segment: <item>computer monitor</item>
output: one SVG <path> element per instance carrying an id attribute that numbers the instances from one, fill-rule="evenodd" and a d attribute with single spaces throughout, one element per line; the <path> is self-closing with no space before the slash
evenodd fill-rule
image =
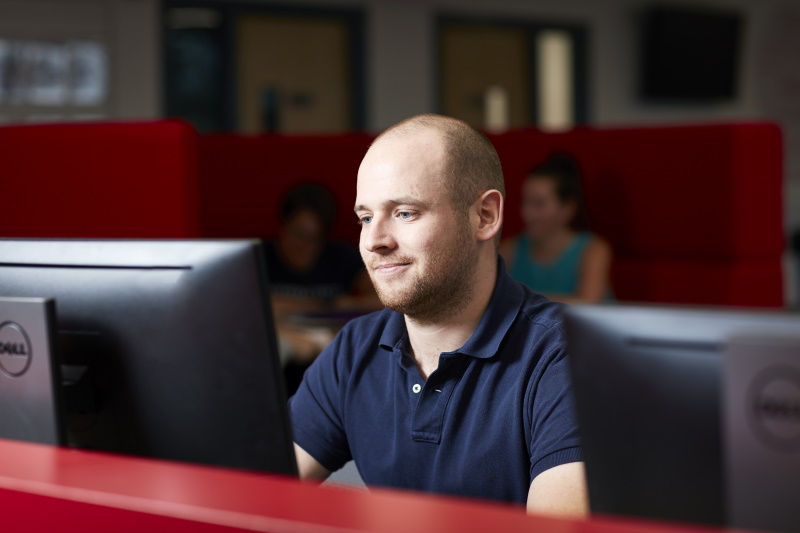
<path id="1" fill-rule="evenodd" d="M 722 431 L 722 354 L 733 335 L 784 336 L 800 332 L 800 315 L 782 312 L 631 306 L 576 306 L 565 309 L 565 320 L 577 413 L 584 451 L 592 512 L 724 525 L 726 521 L 726 494 Z"/>
<path id="2" fill-rule="evenodd" d="M 296 473 L 285 390 L 278 355 L 264 264 L 259 241 L 24 240 L 0 239 L 0 296 L 54 298 L 56 309 L 58 359 L 62 373 L 67 439 L 71 446 L 151 457 L 288 474 Z"/>

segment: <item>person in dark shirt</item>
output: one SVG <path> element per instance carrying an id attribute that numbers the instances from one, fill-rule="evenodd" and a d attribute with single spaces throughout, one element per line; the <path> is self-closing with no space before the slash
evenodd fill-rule
<path id="1" fill-rule="evenodd" d="M 345 306 L 349 298 L 372 293 L 364 266 L 356 249 L 348 244 L 330 240 L 329 232 L 336 219 L 335 201 L 330 191 L 320 185 L 308 183 L 296 186 L 287 192 L 282 201 L 280 209 L 281 228 L 276 242 L 264 242 L 274 307 L 280 311 L 317 311 L 328 308 Z"/>
<path id="2" fill-rule="evenodd" d="M 272 303 L 276 318 L 281 355 L 284 360 L 288 390 L 295 391 L 305 369 L 332 339 L 336 328 L 301 325 L 301 318 L 335 313 L 344 309 L 356 316 L 360 310 L 373 310 L 378 307 L 378 302 L 361 259 L 355 247 L 343 242 L 331 241 L 329 232 L 336 219 L 335 201 L 331 193 L 321 185 L 306 183 L 293 187 L 283 198 L 280 210 L 281 229 L 277 241 L 264 243 Z"/>
<path id="3" fill-rule="evenodd" d="M 532 512 L 582 516 L 589 511 L 580 442 L 573 408 L 564 332 L 560 318 L 561 304 L 552 302 L 509 277 L 497 249 L 503 217 L 504 187 L 500 160 L 487 138 L 461 121 L 436 115 L 422 115 L 404 121 L 380 135 L 364 157 L 358 173 L 355 212 L 361 223 L 360 251 L 375 289 L 386 309 L 350 321 L 310 367 L 290 404 L 298 468 L 303 479 L 323 479 L 352 459 L 367 484 L 519 503 Z"/>

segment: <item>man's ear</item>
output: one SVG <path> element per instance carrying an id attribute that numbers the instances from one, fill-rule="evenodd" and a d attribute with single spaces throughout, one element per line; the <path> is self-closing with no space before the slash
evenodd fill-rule
<path id="1" fill-rule="evenodd" d="M 504 205 L 504 198 L 498 190 L 492 189 L 485 192 L 478 198 L 473 206 L 473 213 L 477 213 L 478 224 L 476 228 L 476 236 L 479 241 L 488 241 L 494 239 L 499 233 L 501 229 L 503 221 Z"/>

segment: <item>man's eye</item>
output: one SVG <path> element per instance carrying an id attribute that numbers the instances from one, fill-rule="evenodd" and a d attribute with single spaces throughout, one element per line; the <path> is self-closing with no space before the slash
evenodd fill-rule
<path id="1" fill-rule="evenodd" d="M 399 212 L 397 216 L 403 220 L 409 220 L 413 218 L 413 213 L 409 212 Z"/>
<path id="2" fill-rule="evenodd" d="M 367 225 L 371 223 L 372 217 L 368 216 L 364 216 L 359 219 L 359 224 L 363 225 Z"/>

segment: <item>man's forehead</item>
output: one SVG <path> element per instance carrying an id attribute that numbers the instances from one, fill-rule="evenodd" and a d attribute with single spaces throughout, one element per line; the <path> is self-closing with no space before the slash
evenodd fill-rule
<path id="1" fill-rule="evenodd" d="M 445 170 L 445 153 L 441 135 L 429 128 L 423 128 L 409 132 L 392 132 L 378 139 L 370 148 L 361 163 L 358 174 L 356 205 L 362 205 L 388 202 L 393 199 L 402 198 L 406 199 L 415 198 L 420 202 L 435 203 L 440 195 L 438 190 L 443 188 L 442 176 Z"/>
<path id="2" fill-rule="evenodd" d="M 386 166 L 382 171 L 380 164 L 365 172 L 360 172 L 356 189 L 356 204 L 375 208 L 379 205 L 401 204 L 410 205 L 433 205 L 439 203 L 446 193 L 441 178 L 430 168 L 407 168 Z"/>
<path id="3" fill-rule="evenodd" d="M 440 184 L 440 180 L 422 175 L 417 175 L 407 173 L 400 175 L 383 179 L 366 177 L 358 179 L 356 195 L 356 206 L 375 208 L 381 205 L 431 205 L 437 203 L 441 197 L 440 190 L 445 190 Z"/>
<path id="4" fill-rule="evenodd" d="M 379 139 L 370 148 L 362 161 L 359 171 L 359 181 L 362 177 L 369 178 L 380 178 L 393 173 L 408 174 L 419 174 L 438 173 L 442 171 L 445 160 L 445 152 L 442 140 L 431 131 L 421 131 L 416 134 L 393 134 Z"/>
<path id="5" fill-rule="evenodd" d="M 442 157 L 445 152 L 445 146 L 444 139 L 441 133 L 436 130 L 430 128 L 420 129 L 410 131 L 390 132 L 376 141 L 369 150 L 367 155 L 371 153 L 382 153 L 380 154 L 393 153 L 400 154 L 409 152 L 417 156 L 424 154 L 430 157 Z"/>

